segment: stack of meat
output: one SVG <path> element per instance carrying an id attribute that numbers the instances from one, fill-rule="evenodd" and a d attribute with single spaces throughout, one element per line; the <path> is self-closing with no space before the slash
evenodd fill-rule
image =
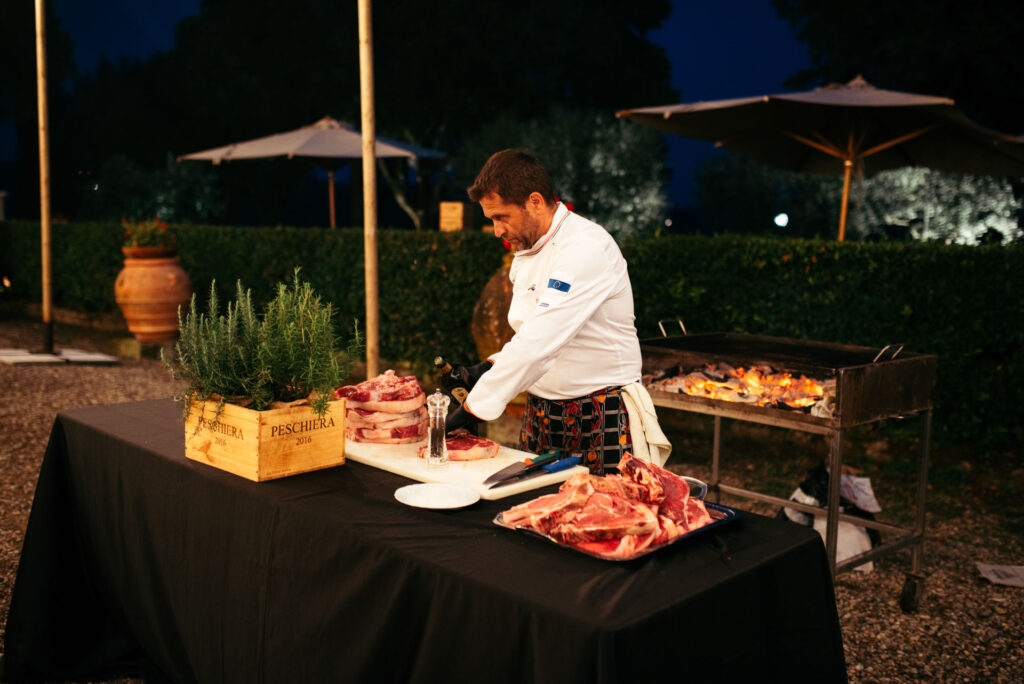
<path id="1" fill-rule="evenodd" d="M 689 486 L 682 478 L 658 466 L 636 458 L 627 453 L 618 464 L 620 474 L 602 477 L 577 472 L 563 484 L 557 493 L 540 497 L 502 512 L 500 522 L 506 526 L 529 528 L 559 542 L 605 558 L 626 559 L 641 555 L 712 522 L 703 502 L 689 496 Z"/>
<path id="2" fill-rule="evenodd" d="M 397 376 L 392 369 L 360 384 L 340 387 L 334 394 L 335 399 L 346 398 L 346 437 L 354 441 L 388 444 L 401 444 L 417 442 L 425 438 L 427 431 L 427 412 L 425 406 L 425 395 L 415 376 Z"/>

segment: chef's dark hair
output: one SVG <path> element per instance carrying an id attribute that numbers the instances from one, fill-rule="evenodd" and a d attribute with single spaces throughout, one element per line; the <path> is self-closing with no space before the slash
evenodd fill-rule
<path id="1" fill-rule="evenodd" d="M 495 192 L 504 202 L 524 207 L 531 193 L 539 192 L 547 204 L 554 203 L 554 193 L 550 176 L 535 156 L 528 152 L 516 149 L 506 149 L 495 153 L 489 158 L 480 171 L 473 184 L 466 189 L 472 202 L 479 202 L 482 197 Z"/>

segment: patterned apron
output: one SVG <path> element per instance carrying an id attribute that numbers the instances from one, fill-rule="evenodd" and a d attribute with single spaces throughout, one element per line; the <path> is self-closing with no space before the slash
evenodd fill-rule
<path id="1" fill-rule="evenodd" d="M 566 453 L 578 453 L 592 474 L 603 474 L 606 466 L 616 466 L 624 453 L 632 450 L 628 415 L 621 398 L 621 388 L 606 388 L 582 397 L 564 400 L 547 400 L 528 393 L 519 442 L 520 450 L 537 453 L 556 447 Z"/>

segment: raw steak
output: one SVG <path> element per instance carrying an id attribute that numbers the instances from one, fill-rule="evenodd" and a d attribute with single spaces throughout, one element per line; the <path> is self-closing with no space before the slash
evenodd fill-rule
<path id="1" fill-rule="evenodd" d="M 499 450 L 499 445 L 491 440 L 472 435 L 464 430 L 456 430 L 445 439 L 449 459 L 453 461 L 469 461 L 493 458 Z M 419 456 L 425 459 L 428 445 L 420 446 Z"/>
<path id="2" fill-rule="evenodd" d="M 355 441 L 388 444 L 401 444 L 417 442 L 422 440 L 426 433 L 426 421 L 422 423 L 403 427 L 377 429 L 346 426 L 346 437 Z"/>
<path id="3" fill-rule="evenodd" d="M 639 535 L 648 536 L 659 531 L 658 516 L 649 506 L 637 501 L 632 501 L 616 494 L 601 492 L 595 492 L 589 496 L 584 505 L 575 510 L 575 514 L 547 530 L 547 534 L 564 543 L 575 543 L 619 539 L 627 535 Z"/>
<path id="4" fill-rule="evenodd" d="M 379 411 L 371 411 L 359 408 L 346 410 L 346 426 L 378 429 L 403 427 L 411 425 L 416 425 L 427 420 L 427 412 L 424 405 L 415 410 L 405 413 L 394 413 Z"/>
<path id="5" fill-rule="evenodd" d="M 612 491 L 599 491 L 594 487 L 603 479 L 580 472 L 565 482 L 557 494 L 545 496 L 503 512 L 503 521 L 507 524 L 529 527 L 562 543 L 577 545 L 611 541 L 614 543 L 598 544 L 604 554 L 615 554 L 620 546 L 631 548 L 633 552 L 648 545 L 661 529 L 654 509 L 638 501 L 629 499 Z M 624 537 L 635 537 L 624 546 L 620 543 Z"/>
<path id="6" fill-rule="evenodd" d="M 415 410 L 425 404 L 425 395 L 415 376 L 397 376 L 392 369 L 376 377 L 355 385 L 340 387 L 334 394 L 334 399 L 343 398 L 347 399 L 347 408 L 394 413 L 407 413 Z"/>
<path id="7" fill-rule="evenodd" d="M 617 466 L 621 474 L 639 484 L 645 489 L 644 500 L 659 507 L 659 513 L 676 522 L 685 524 L 687 520 L 686 508 L 689 497 L 689 486 L 682 478 L 654 464 L 634 457 L 630 453 L 625 453 Z"/>
<path id="8" fill-rule="evenodd" d="M 427 430 L 427 413 L 424 405 L 426 397 L 415 376 L 397 376 L 392 369 L 376 377 L 356 385 L 341 387 L 334 394 L 334 398 L 346 398 L 346 437 L 354 441 L 388 444 L 403 444 L 421 441 Z"/>
<path id="9" fill-rule="evenodd" d="M 562 484 L 561 489 L 566 489 L 578 486 L 585 482 L 590 484 L 595 491 L 609 493 L 644 502 L 644 494 L 646 490 L 638 484 L 618 475 L 610 475 L 602 477 L 584 472 L 576 472 Z"/>
<path id="10" fill-rule="evenodd" d="M 618 465 L 621 474 L 600 477 L 584 473 L 573 474 L 560 488 L 558 493 L 540 497 L 502 512 L 502 523 L 514 527 L 527 527 L 562 543 L 608 558 L 631 558 L 650 548 L 656 548 L 712 521 L 702 501 L 689 497 L 689 486 L 682 478 L 660 467 L 638 459 L 627 453 Z"/>
<path id="11" fill-rule="evenodd" d="M 508 525 L 529 527 L 538 531 L 550 527 L 549 520 L 559 520 L 570 512 L 584 503 L 593 491 L 592 486 L 588 492 L 587 487 L 576 487 L 568 489 L 562 488 L 557 493 L 543 496 L 516 506 L 502 513 L 503 522 Z"/>
<path id="12" fill-rule="evenodd" d="M 585 551 L 610 558 L 630 558 L 643 551 L 650 546 L 657 545 L 656 533 L 644 535 L 626 535 L 621 537 L 601 541 L 581 542 L 572 545 Z"/>
<path id="13" fill-rule="evenodd" d="M 712 519 L 705 506 L 703 501 L 691 497 L 687 501 L 685 509 L 686 515 L 686 529 L 689 530 L 697 529 L 712 522 Z"/>

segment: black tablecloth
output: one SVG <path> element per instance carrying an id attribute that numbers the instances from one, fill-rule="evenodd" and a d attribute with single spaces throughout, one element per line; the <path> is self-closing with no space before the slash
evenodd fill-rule
<path id="1" fill-rule="evenodd" d="M 501 510 L 537 495 L 538 491 L 450 512 L 405 507 L 392 497 L 407 479 L 358 464 L 257 484 L 185 459 L 178 404 L 164 400 L 75 410 L 57 415 L 43 462 L 5 632 L 5 679 L 63 679 L 133 674 L 182 682 L 595 682 L 632 681 L 673 672 L 679 680 L 708 676 L 717 681 L 846 681 L 845 666 L 831 580 L 821 539 L 809 528 L 742 513 L 734 521 L 638 560 L 618 563 L 594 559 L 533 536 L 496 527 L 490 520 Z"/>

